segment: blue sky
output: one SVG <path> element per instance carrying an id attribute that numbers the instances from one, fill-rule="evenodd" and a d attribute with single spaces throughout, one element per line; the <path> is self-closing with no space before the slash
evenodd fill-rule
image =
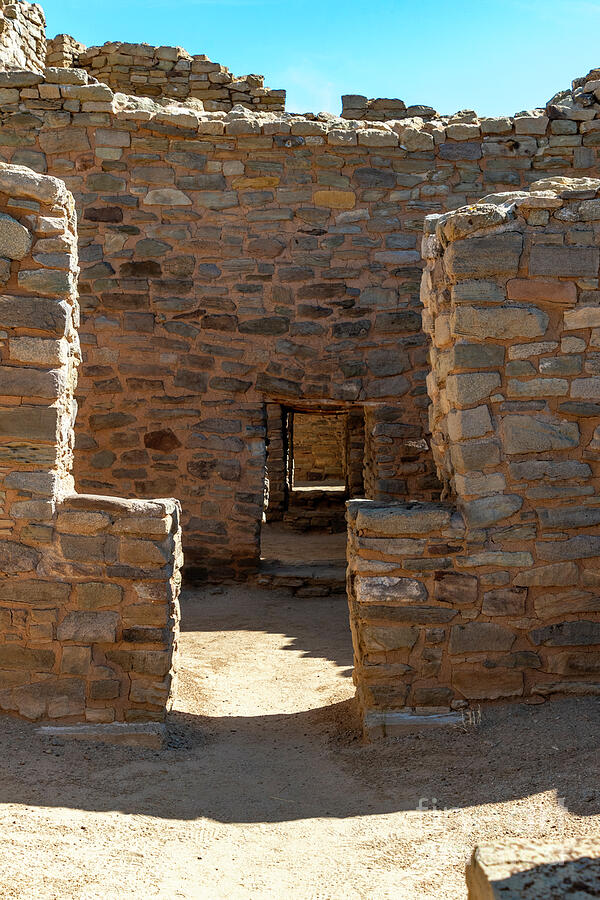
<path id="1" fill-rule="evenodd" d="M 235 74 L 263 73 L 270 87 L 288 89 L 287 110 L 297 112 L 326 110 L 339 113 L 342 92 L 402 98 L 405 102 L 430 104 L 443 114 L 470 107 L 483 115 L 507 114 L 544 104 L 556 91 L 569 87 L 571 79 L 600 64 L 600 3 L 583 0 L 426 0 L 244 0 L 110 0 L 82 4 L 81 0 L 41 0 L 47 16 L 49 37 L 66 31 L 89 46 L 111 40 L 144 41 L 154 45 L 180 45 L 192 53 L 206 53 L 212 60 L 228 66 Z"/>

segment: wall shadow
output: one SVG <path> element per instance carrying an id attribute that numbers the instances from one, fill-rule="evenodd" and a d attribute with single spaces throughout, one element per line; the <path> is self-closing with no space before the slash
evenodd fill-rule
<path id="1" fill-rule="evenodd" d="M 523 900 L 537 900 L 541 897 L 554 898 L 567 898 L 571 897 L 575 900 L 583 900 L 600 897 L 600 858 L 583 857 L 566 862 L 542 864 L 504 878 L 490 882 L 496 896 L 517 897 Z"/>
<path id="2" fill-rule="evenodd" d="M 389 744 L 364 746 L 347 723 L 353 721 L 353 700 L 289 715 L 201 717 L 174 712 L 169 719 L 169 744 L 161 751 L 61 742 L 40 737 L 33 727 L 17 720 L 5 720 L 0 737 L 0 752 L 4 761 L 0 776 L 0 803 L 110 811 L 170 819 L 194 820 L 202 817 L 225 823 L 279 822 L 317 817 L 335 819 L 431 808 L 461 810 L 528 797 L 535 811 L 535 794 L 552 791 L 569 812 L 586 817 L 600 813 L 598 742 L 600 737 L 596 703 L 583 700 L 546 703 L 543 707 L 498 707 L 486 713 L 477 731 L 466 731 L 456 727 L 408 735 Z"/>

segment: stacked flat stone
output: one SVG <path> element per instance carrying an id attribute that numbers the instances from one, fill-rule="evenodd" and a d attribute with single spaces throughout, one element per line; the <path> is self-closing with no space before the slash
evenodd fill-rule
<path id="1" fill-rule="evenodd" d="M 137 501 L 75 494 L 72 473 L 77 368 L 81 358 L 78 331 L 76 218 L 73 199 L 59 179 L 37 174 L 27 168 L 0 164 L 0 403 L 0 710 L 34 720 L 101 723 L 163 719 L 172 690 L 178 617 L 181 547 L 178 504 L 175 500 Z"/>
<path id="2" fill-rule="evenodd" d="M 356 657 L 356 679 L 366 727 L 374 732 L 390 730 L 415 715 L 443 716 L 480 701 L 576 694 L 600 694 L 600 540 L 596 533 L 600 518 L 600 438 L 596 422 L 600 409 L 599 345 L 600 180 L 555 178 L 539 181 L 530 191 L 492 195 L 473 206 L 426 219 L 423 251 L 427 264 L 422 283 L 424 326 L 433 343 L 429 379 L 431 443 L 447 503 L 382 506 L 364 501 L 350 504 L 349 585 Z"/>
<path id="3" fill-rule="evenodd" d="M 370 99 L 363 95 L 342 95 L 342 118 L 378 122 L 415 117 L 419 117 L 425 120 L 436 117 L 437 113 L 433 108 L 421 105 L 412 105 L 408 106 L 399 98 L 376 98 Z"/>
<path id="4" fill-rule="evenodd" d="M 32 70 L 38 72 L 44 70 L 46 63 L 46 23 L 44 13 L 41 6 L 21 0 L 11 2 L 0 0 L 0 70 L 13 67 Z"/>
<path id="5" fill-rule="evenodd" d="M 285 90 L 270 90 L 264 86 L 264 76 L 258 75 L 234 76 L 227 67 L 213 62 L 206 55 L 191 55 L 181 47 L 155 47 L 145 44 L 110 42 L 101 46 L 86 48 L 67 35 L 60 35 L 48 44 L 48 65 L 81 68 L 116 91 L 139 96 L 200 101 L 208 111 L 229 111 L 237 103 L 256 110 L 281 111 L 285 108 Z"/>
<path id="6" fill-rule="evenodd" d="M 77 62 L 80 55 L 86 51 L 85 45 L 77 41 L 68 34 L 61 34 L 47 42 L 46 63 L 46 67 L 73 68 L 77 67 Z"/>

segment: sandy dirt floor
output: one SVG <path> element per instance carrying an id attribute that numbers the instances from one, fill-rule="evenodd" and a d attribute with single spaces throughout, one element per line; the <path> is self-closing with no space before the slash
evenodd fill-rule
<path id="1" fill-rule="evenodd" d="M 570 700 L 534 706 L 500 707 L 484 712 L 481 723 L 403 738 L 385 746 L 360 744 L 354 717 L 351 654 L 345 599 L 296 600 L 286 592 L 239 588 L 206 588 L 183 596 L 184 627 L 178 701 L 169 723 L 169 745 L 160 751 L 71 743 L 39 737 L 34 727 L 3 717 L 0 741 L 1 898 L 111 899 L 116 898 L 298 898 L 316 900 L 465 898 L 464 865 L 474 843 L 518 837 L 553 840 L 580 835 L 600 837 L 600 725 L 597 700 Z"/>

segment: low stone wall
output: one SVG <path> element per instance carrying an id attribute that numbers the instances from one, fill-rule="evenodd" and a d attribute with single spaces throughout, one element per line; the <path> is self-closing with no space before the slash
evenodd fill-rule
<path id="1" fill-rule="evenodd" d="M 559 179 L 535 184 L 531 193 L 500 194 L 474 206 L 427 220 L 424 250 L 428 265 L 423 277 L 424 325 L 432 340 L 432 371 L 428 378 L 433 452 L 447 504 L 350 504 L 349 585 L 359 696 L 368 726 L 376 731 L 415 713 L 445 714 L 482 701 L 571 694 L 600 694 L 600 540 L 596 533 L 600 517 L 600 441 L 596 424 L 600 409 L 598 277 L 600 262 L 600 181 Z"/>
<path id="2" fill-rule="evenodd" d="M 41 6 L 21 0 L 0 0 L 0 69 L 13 68 L 27 69 L 38 72 L 43 71 L 46 64 L 46 25 L 45 16 Z"/>
<path id="3" fill-rule="evenodd" d="M 584 900 L 600 896 L 600 843 L 596 841 L 571 839 L 560 843 L 534 844 L 523 841 L 516 841 L 503 845 L 486 844 L 476 847 L 467 869 L 468 900 L 508 900 L 513 897 L 522 900 L 556 900 L 571 896 Z"/>
<path id="4" fill-rule="evenodd" d="M 24 167 L 0 165 L 0 483 L 0 710 L 32 719 L 102 722 L 162 719 L 172 692 L 178 621 L 179 568 L 181 563 L 180 510 L 175 500 L 137 501 L 74 494 L 72 474 L 75 412 L 74 392 L 79 361 L 77 278 L 77 233 L 73 199 L 59 179 L 38 175 Z"/>
<path id="5" fill-rule="evenodd" d="M 288 507 L 283 518 L 284 524 L 298 531 L 320 531 L 333 533 L 345 531 L 346 519 L 345 499 L 347 495 L 344 491 L 329 490 L 325 487 L 314 490 L 294 490 L 290 492 Z"/>
<path id="6" fill-rule="evenodd" d="M 114 90 L 131 95 L 156 98 L 171 98 L 179 100 L 200 100 L 207 111 L 228 111 L 238 104 L 257 110 L 279 112 L 285 109 L 285 90 L 273 90 L 264 86 L 264 76 L 253 74 L 235 77 L 227 67 L 213 62 L 205 55 L 191 55 L 181 47 L 155 47 L 141 43 L 108 42 L 101 46 L 85 48 L 68 35 L 59 35 L 48 43 L 48 65 L 81 68 Z"/>

